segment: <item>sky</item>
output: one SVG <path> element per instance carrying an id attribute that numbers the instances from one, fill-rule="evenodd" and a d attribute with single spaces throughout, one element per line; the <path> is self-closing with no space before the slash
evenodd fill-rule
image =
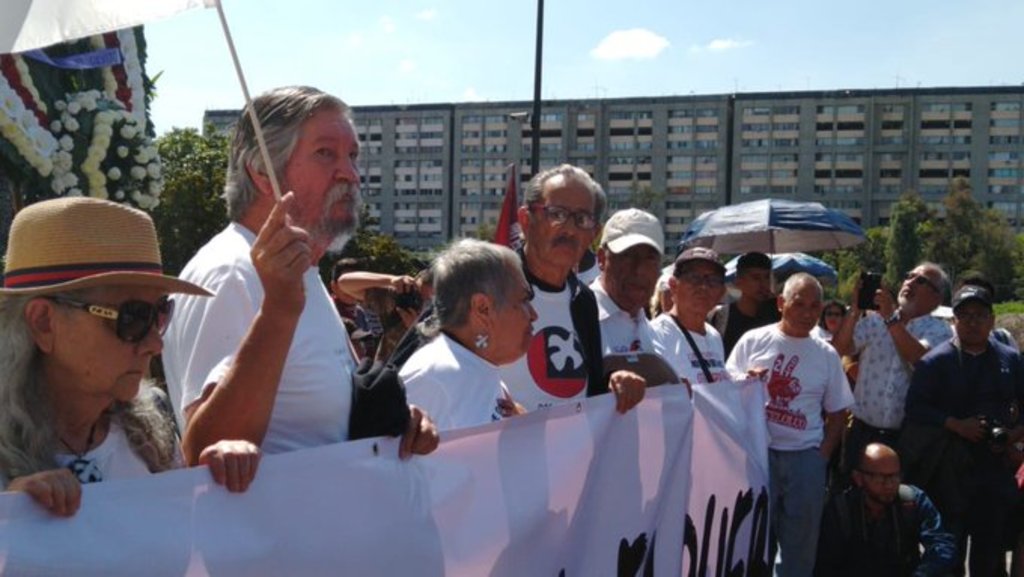
<path id="1" fill-rule="evenodd" d="M 1019 28 L 1024 18 L 1024 3 L 1017 0 L 974 0 L 967 2 L 908 0 L 825 2 L 818 0 L 724 0 L 697 2 L 682 0 L 548 0 L 544 10 L 543 99 L 632 97 L 772 91 L 1011 85 L 1024 85 L 1024 37 Z M 503 3 L 480 0 L 372 0 L 356 3 L 343 0 L 221 0 L 253 96 L 278 85 L 309 84 L 334 94 L 352 105 L 373 105 L 530 100 L 533 94 L 536 1 L 519 0 Z M 204 109 L 240 108 L 244 101 L 215 10 L 196 10 L 145 26 L 148 49 L 147 73 L 158 77 L 151 116 L 158 134 L 176 127 L 200 127 Z"/>

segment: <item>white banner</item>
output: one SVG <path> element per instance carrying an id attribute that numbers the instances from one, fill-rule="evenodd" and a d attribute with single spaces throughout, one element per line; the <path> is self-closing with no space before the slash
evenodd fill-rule
<path id="1" fill-rule="evenodd" d="M 211 484 L 206 469 L 175 471 L 139 480 L 111 481 L 85 486 L 81 510 L 71 519 L 51 517 L 22 494 L 0 494 L 0 572 L 4 575 L 123 575 L 172 576 L 451 575 L 530 576 L 679 575 L 688 492 L 693 406 L 683 387 L 662 387 L 650 390 L 644 402 L 625 415 L 615 414 L 612 395 L 547 410 L 446 436 L 435 454 L 399 462 L 395 441 L 367 440 L 266 457 L 249 492 L 237 496 Z"/>
<path id="2" fill-rule="evenodd" d="M 764 383 L 757 378 L 736 382 L 724 381 L 694 385 L 693 463 L 684 556 L 684 577 L 734 577 L 770 575 L 767 546 L 769 526 L 768 509 L 768 457 Z"/>

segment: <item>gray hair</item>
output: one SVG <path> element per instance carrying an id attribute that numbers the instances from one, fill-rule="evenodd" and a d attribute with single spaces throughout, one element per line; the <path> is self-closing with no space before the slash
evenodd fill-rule
<path id="1" fill-rule="evenodd" d="M 48 388 L 43 384 L 40 365 L 42 357 L 32 337 L 24 316 L 25 307 L 35 296 L 0 296 L 0 405 L 3 409 L 0 413 L 0 473 L 8 483 L 15 478 L 55 468 L 59 446 Z M 135 399 L 127 403 L 116 402 L 109 411 L 111 420 L 122 425 L 132 449 L 144 461 L 152 473 L 175 467 L 177 446 L 171 422 L 160 406 L 156 395 L 141 392 Z"/>
<path id="2" fill-rule="evenodd" d="M 468 322 L 472 295 L 479 293 L 492 297 L 499 310 L 506 307 L 516 288 L 515 276 L 509 274 L 510 270 L 520 271 L 521 262 L 517 254 L 507 247 L 474 239 L 462 239 L 451 245 L 436 258 L 432 266 L 434 286 L 434 314 L 440 329 L 461 327 Z"/>
<path id="3" fill-rule="evenodd" d="M 949 299 L 951 295 L 951 282 L 949 277 L 945 270 L 939 265 L 933 262 L 925 261 L 919 264 L 917 268 L 925 268 L 933 270 L 938 273 L 940 280 L 939 284 L 942 292 L 941 296 L 944 301 Z"/>
<path id="4" fill-rule="evenodd" d="M 568 182 L 576 182 L 580 184 L 590 192 L 594 202 L 594 217 L 600 224 L 606 205 L 606 195 L 600 185 L 583 169 L 567 164 L 562 165 L 545 170 L 536 174 L 529 182 L 523 200 L 523 206 L 529 206 L 543 201 L 543 187 L 548 180 L 557 176 L 561 176 Z"/>
<path id="5" fill-rule="evenodd" d="M 782 295 L 785 302 L 791 301 L 800 289 L 809 284 L 815 288 L 818 294 L 819 299 L 823 298 L 823 291 L 822 286 L 816 278 L 807 273 L 801 272 L 792 275 L 786 280 L 783 288 Z"/>
<path id="6" fill-rule="evenodd" d="M 259 119 L 274 170 L 279 179 L 283 178 L 286 164 L 294 149 L 303 122 L 322 108 L 336 109 L 351 122 L 351 111 L 347 104 L 338 98 L 312 87 L 304 86 L 293 86 L 273 89 L 260 95 L 251 102 Z M 250 167 L 259 172 L 267 172 L 259 149 L 248 107 L 246 107 L 236 125 L 230 151 L 223 196 L 226 201 L 228 216 L 233 221 L 240 220 L 257 197 L 258 190 L 246 167 Z"/>

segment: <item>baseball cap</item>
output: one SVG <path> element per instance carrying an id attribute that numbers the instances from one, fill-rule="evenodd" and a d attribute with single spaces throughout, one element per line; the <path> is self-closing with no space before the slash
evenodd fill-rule
<path id="1" fill-rule="evenodd" d="M 725 266 L 720 263 L 718 254 L 714 250 L 703 247 L 692 247 L 683 251 L 676 259 L 674 273 L 678 274 L 681 266 L 688 262 L 699 261 L 706 261 L 716 266 L 720 273 L 724 275 L 726 271 Z"/>
<path id="2" fill-rule="evenodd" d="M 991 293 L 983 287 L 971 285 L 968 285 L 961 288 L 954 296 L 952 300 L 952 307 L 954 311 L 959 307 L 964 304 L 971 301 L 977 301 L 991 309 L 992 307 L 992 300 Z"/>
<path id="3" fill-rule="evenodd" d="M 656 249 L 660 254 L 664 254 L 664 236 L 661 224 L 657 217 L 647 212 L 633 208 L 615 212 L 604 225 L 601 244 L 613 253 L 617 254 L 639 244 L 645 244 Z"/>

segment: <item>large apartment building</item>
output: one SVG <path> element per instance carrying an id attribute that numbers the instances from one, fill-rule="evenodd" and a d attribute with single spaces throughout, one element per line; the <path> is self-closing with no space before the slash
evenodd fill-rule
<path id="1" fill-rule="evenodd" d="M 979 202 L 1003 212 L 1014 227 L 1024 226 L 1022 168 L 1024 87 L 989 87 L 758 93 L 727 95 L 544 101 L 540 123 L 540 168 L 567 162 L 589 170 L 608 193 L 610 210 L 640 203 L 662 216 L 668 247 L 675 244 L 693 217 L 718 206 L 769 197 L 811 200 L 845 211 L 865 226 L 887 225 L 891 204 L 906 190 L 917 190 L 929 204 L 939 207 L 953 177 L 967 177 Z M 510 102 L 354 107 L 354 116 L 360 140 L 364 199 L 381 230 L 413 249 L 429 249 L 455 237 L 473 235 L 496 221 L 504 195 L 506 164 L 518 162 L 524 184 L 530 173 L 531 133 L 528 101 Z M 237 120 L 238 110 L 208 111 L 203 122 L 225 131 Z"/>

